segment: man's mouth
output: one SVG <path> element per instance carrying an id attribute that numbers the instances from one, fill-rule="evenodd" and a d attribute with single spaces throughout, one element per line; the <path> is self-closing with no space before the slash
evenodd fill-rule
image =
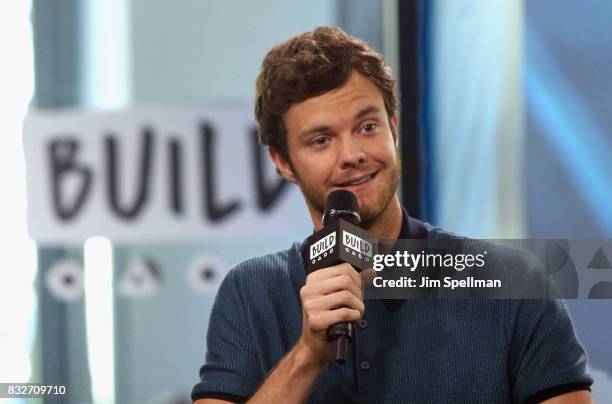
<path id="1" fill-rule="evenodd" d="M 340 187 L 344 187 L 342 188 L 349 187 L 347 188 L 355 187 L 367 184 L 371 182 L 376 176 L 378 174 L 378 170 L 376 172 L 352 178 L 337 185 Z"/>

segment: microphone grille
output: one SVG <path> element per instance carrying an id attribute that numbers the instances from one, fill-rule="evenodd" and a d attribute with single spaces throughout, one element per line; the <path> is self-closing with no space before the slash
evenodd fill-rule
<path id="1" fill-rule="evenodd" d="M 357 199 L 353 193 L 347 190 L 337 190 L 330 193 L 326 201 L 324 212 L 322 220 L 324 225 L 326 225 L 336 218 L 341 218 L 357 225 L 362 221 L 358 212 L 358 203 Z"/>

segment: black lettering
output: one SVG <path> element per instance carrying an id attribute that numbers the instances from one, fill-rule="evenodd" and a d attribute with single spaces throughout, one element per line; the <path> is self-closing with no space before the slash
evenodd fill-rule
<path id="1" fill-rule="evenodd" d="M 204 214 L 213 222 L 218 222 L 224 220 L 231 214 L 240 208 L 240 201 L 237 200 L 229 201 L 223 205 L 216 200 L 216 181 L 217 177 L 215 171 L 214 156 L 213 149 L 215 142 L 215 134 L 212 127 L 205 123 L 200 125 L 201 169 L 206 173 L 203 177 L 204 182 L 203 186 L 204 194 Z"/>
<path id="2" fill-rule="evenodd" d="M 169 143 L 169 174 L 170 188 L 169 193 L 171 200 L 170 202 L 172 211 L 176 214 L 182 214 L 184 209 L 183 204 L 183 177 L 181 161 L 182 161 L 182 150 L 180 142 L 176 138 L 172 138 Z"/>
<path id="3" fill-rule="evenodd" d="M 73 219 L 78 213 L 82 207 L 89 193 L 92 182 L 92 170 L 82 165 L 76 165 L 75 156 L 79 149 L 79 145 L 76 139 L 68 138 L 55 140 L 50 142 L 48 148 L 51 175 L 53 207 L 55 213 L 61 220 L 66 221 Z M 79 190 L 73 204 L 64 204 L 62 196 L 62 180 L 66 175 L 75 174 L 81 177 Z"/>
<path id="4" fill-rule="evenodd" d="M 153 143 L 153 134 L 151 128 L 145 128 L 143 132 L 143 150 L 141 155 L 136 198 L 132 206 L 122 207 L 120 204 L 118 177 L 124 175 L 118 167 L 119 154 L 115 138 L 111 135 L 106 136 L 105 140 L 106 146 L 106 156 L 107 162 L 106 166 L 107 174 L 107 195 L 112 210 L 122 218 L 130 220 L 136 218 L 145 205 L 149 193 Z"/>

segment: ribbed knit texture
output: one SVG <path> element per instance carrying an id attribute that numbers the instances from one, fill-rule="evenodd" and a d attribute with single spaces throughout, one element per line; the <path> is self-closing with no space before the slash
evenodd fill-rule
<path id="1" fill-rule="evenodd" d="M 382 300 L 366 300 L 366 328 L 354 326 L 355 338 L 346 365 L 330 364 L 320 375 L 313 387 L 308 403 L 520 403 L 548 388 L 575 383 L 593 383 L 585 372 L 586 362 L 585 353 L 576 339 L 571 322 L 561 301 L 553 300 L 406 300 L 395 310 L 386 307 Z M 211 316 L 207 338 L 206 364 L 200 370 L 201 382 L 195 385 L 191 395 L 195 399 L 214 393 L 224 393 L 250 398 L 277 363 L 296 343 L 301 333 L 302 319 L 299 291 L 306 281 L 300 250 L 303 244 L 295 243 L 288 250 L 247 260 L 230 270 L 219 290 Z M 434 239 L 455 237 L 428 226 L 428 237 Z M 500 263 L 515 260 L 514 251 L 501 249 Z"/>

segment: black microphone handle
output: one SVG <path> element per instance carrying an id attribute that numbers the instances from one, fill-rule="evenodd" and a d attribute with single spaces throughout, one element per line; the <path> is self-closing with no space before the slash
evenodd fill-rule
<path id="1" fill-rule="evenodd" d="M 345 364 L 347 355 L 349 342 L 352 338 L 352 323 L 346 322 L 340 322 L 342 323 L 337 323 L 329 327 L 327 334 L 328 339 L 331 343 L 335 361 L 340 364 Z"/>
<path id="2" fill-rule="evenodd" d="M 359 213 L 358 202 L 356 197 L 352 192 L 345 190 L 336 190 L 329 194 L 327 198 L 323 215 L 322 220 L 324 226 L 336 219 L 343 219 L 353 224 L 358 226 L 361 221 Z M 327 331 L 327 338 L 332 344 L 335 359 L 337 363 L 342 364 L 346 362 L 348 347 L 353 335 L 352 324 L 348 322 L 340 322 L 329 327 Z"/>

